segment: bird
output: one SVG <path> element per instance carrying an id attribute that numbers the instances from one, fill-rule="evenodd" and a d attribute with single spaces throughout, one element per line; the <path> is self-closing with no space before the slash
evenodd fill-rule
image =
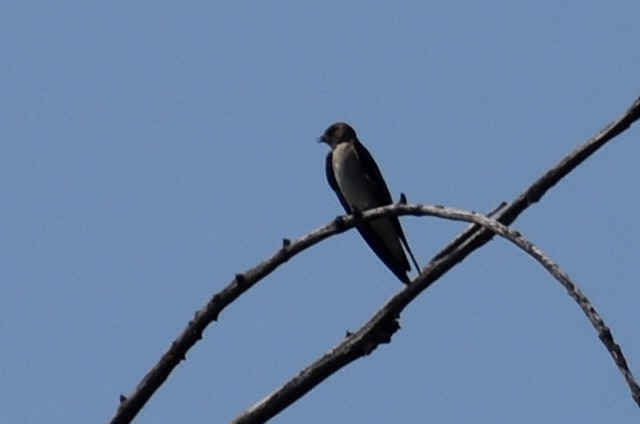
<path id="1" fill-rule="evenodd" d="M 325 167 L 327 180 L 348 215 L 393 203 L 390 192 L 378 166 L 371 154 L 359 140 L 354 129 L 348 123 L 336 122 L 327 128 L 318 141 L 327 144 L 331 149 L 326 158 Z M 410 280 L 407 273 L 411 268 L 403 247 L 411 258 L 417 272 L 420 268 L 409 246 L 397 216 L 392 216 L 361 223 L 356 227 L 362 237 L 377 256 L 402 283 L 409 284 Z"/>

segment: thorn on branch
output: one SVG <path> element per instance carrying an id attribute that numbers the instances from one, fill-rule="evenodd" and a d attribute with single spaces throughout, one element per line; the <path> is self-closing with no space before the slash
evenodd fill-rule
<path id="1" fill-rule="evenodd" d="M 404 193 L 401 193 L 400 195 L 399 204 L 406 205 L 407 203 L 407 198 Z"/>
<path id="2" fill-rule="evenodd" d="M 342 215 L 335 217 L 334 224 L 341 230 L 345 228 L 345 222 L 347 218 L 346 216 Z"/>
<path id="3" fill-rule="evenodd" d="M 381 343 L 389 343 L 391 340 L 393 334 L 401 328 L 399 321 L 397 317 L 392 317 L 382 322 L 379 330 L 378 337 L 378 341 Z"/>
<path id="4" fill-rule="evenodd" d="M 236 282 L 240 285 L 242 285 L 246 284 L 246 279 L 244 275 L 242 274 L 236 274 L 235 277 Z"/>
<path id="5" fill-rule="evenodd" d="M 291 240 L 287 238 L 283 238 L 282 243 L 283 248 L 285 248 L 285 249 L 290 246 L 291 242 Z"/>
<path id="6" fill-rule="evenodd" d="M 390 343 L 393 335 L 396 332 L 401 328 L 399 321 L 397 317 L 389 317 L 380 323 L 377 327 L 372 341 L 368 344 L 363 347 L 363 355 L 368 355 L 373 352 L 378 345 L 382 344 L 386 344 Z"/>
<path id="7" fill-rule="evenodd" d="M 509 204 L 505 201 L 502 201 L 499 205 L 487 214 L 487 217 L 492 217 L 495 215 L 508 205 Z"/>
<path id="8" fill-rule="evenodd" d="M 120 404 L 121 404 L 128 400 L 128 397 L 125 395 L 124 394 L 120 394 L 119 399 Z"/>

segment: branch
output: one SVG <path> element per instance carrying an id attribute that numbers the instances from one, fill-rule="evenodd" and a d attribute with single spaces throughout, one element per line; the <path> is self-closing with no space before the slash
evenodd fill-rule
<path id="1" fill-rule="evenodd" d="M 255 267 L 235 277 L 223 290 L 215 294 L 203 308 L 198 311 L 182 332 L 129 396 L 121 395 L 121 403 L 110 424 L 119 424 L 130 423 L 137 414 L 180 362 L 192 346 L 201 339 L 205 328 L 216 320 L 221 311 L 255 284 L 275 270 L 279 266 L 295 255 L 330 236 L 350 229 L 359 222 L 353 217 L 339 217 L 332 223 L 310 233 L 295 242 L 284 239 L 282 247 L 274 255 Z M 638 99 L 630 110 L 595 137 L 574 151 L 540 179 L 499 215 L 498 221 L 508 226 L 517 216 L 531 204 L 539 200 L 542 195 L 562 178 L 605 143 L 624 131 L 636 120 L 640 117 L 640 99 Z M 436 258 L 449 258 L 442 261 L 432 261 L 412 287 L 413 298 L 443 274 L 473 251 L 489 241 L 493 234 L 474 225 L 450 244 Z M 439 264 L 438 268 L 432 265 Z"/>
<path id="2" fill-rule="evenodd" d="M 334 372 L 341 368 L 353 360 L 348 353 L 356 351 L 350 348 L 356 336 L 363 354 L 370 353 L 378 344 L 390 341 L 389 330 L 397 326 L 396 320 L 404 308 L 423 291 L 449 270 L 463 260 L 471 253 L 491 240 L 494 233 L 477 223 L 466 230 L 431 260 L 427 267 L 422 269 L 419 276 L 408 286 L 395 295 L 360 329 L 339 346 L 323 356 L 317 363 L 321 367 L 333 357 Z M 640 98 L 637 98 L 631 107 L 619 118 L 604 129 L 598 134 L 573 151 L 529 187 L 512 203 L 500 213 L 496 221 L 504 225 L 510 225 L 526 208 L 540 200 L 542 196 L 563 178 L 600 148 L 627 129 L 640 118 Z M 280 392 L 289 387 L 293 380 L 275 393 L 252 407 L 245 413 L 236 418 L 235 423 L 252 423 L 264 422 L 305 394 L 314 386 L 305 387 L 300 391 L 289 392 L 293 398 L 283 397 Z M 327 378 L 329 374 L 320 373 L 310 375 L 319 382 Z M 269 399 L 278 401 L 280 405 L 277 411 L 267 403 Z M 300 375 L 310 369 L 306 368 Z M 637 398 L 634 390 L 634 398 Z"/>
<path id="3" fill-rule="evenodd" d="M 282 247 L 270 257 L 258 265 L 242 273 L 236 275 L 227 286 L 212 297 L 205 306 L 196 312 L 194 317 L 162 356 L 158 362 L 145 376 L 130 396 L 120 395 L 120 406 L 109 424 L 129 424 L 155 392 L 164 382 L 181 361 L 185 359 L 187 353 L 202 337 L 203 333 L 207 326 L 217 319 L 221 311 L 252 287 L 294 256 L 325 239 L 333 235 L 344 232 L 356 226 L 362 220 L 361 216 L 339 216 L 332 222 L 294 241 L 283 239 Z"/>
<path id="4" fill-rule="evenodd" d="M 348 335 L 345 340 L 302 371 L 295 377 L 273 393 L 257 403 L 232 421 L 233 424 L 252 424 L 265 422 L 283 410 L 347 364 L 369 354 L 381 344 L 390 342 L 392 335 L 400 328 L 397 322 L 398 317 L 412 299 L 408 294 L 424 277 L 424 273 L 415 282 L 406 287 L 389 301 L 358 331 Z M 368 220 L 386 216 L 404 215 L 423 216 L 435 216 L 450 220 L 472 222 L 508 240 L 530 255 L 546 269 L 553 277 L 561 283 L 571 297 L 575 300 L 598 333 L 600 339 L 625 378 L 635 401 L 640 407 L 640 388 L 629 368 L 620 347 L 614 340 L 611 332 L 589 300 L 569 277 L 557 264 L 534 245 L 522 237 L 520 233 L 494 220 L 476 213 L 450 208 L 416 205 L 397 204 L 367 211 L 363 215 L 363 219 Z"/>
<path id="5" fill-rule="evenodd" d="M 539 201 L 544 194 L 589 157 L 608 142 L 625 131 L 640 118 L 640 96 L 626 112 L 596 135 L 577 148 L 548 171 L 521 194 L 496 218 L 499 222 L 508 226 L 526 209 L 531 205 Z M 460 235 L 439 253 L 435 258 L 447 255 L 463 245 L 480 246 L 485 243 L 484 238 L 494 236 L 488 231 L 484 231 L 476 225 L 471 227 Z"/>

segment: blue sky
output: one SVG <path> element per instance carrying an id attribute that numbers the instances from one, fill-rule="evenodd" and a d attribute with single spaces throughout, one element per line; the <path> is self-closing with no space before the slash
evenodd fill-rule
<path id="1" fill-rule="evenodd" d="M 411 201 L 485 211 L 513 198 L 559 159 L 622 113 L 640 93 L 640 2 L 568 2 L 404 3 L 328 2 L 309 6 L 298 2 L 249 3 L 81 2 L 13 2 L 0 8 L 2 47 L 0 125 L 0 334 L 4 339 L 0 380 L 0 409 L 6 422 L 107 423 L 117 408 L 119 394 L 131 391 L 200 307 L 236 274 L 260 262 L 278 248 L 283 237 L 298 238 L 343 213 L 323 174 L 327 146 L 315 142 L 328 125 L 340 119 L 351 123 L 378 162 L 395 197 L 404 192 Z M 619 372 L 576 305 L 538 265 L 508 243 L 497 239 L 450 272 L 407 309 L 392 343 L 338 373 L 272 421 L 276 423 L 636 422 L 639 412 Z M 366 320 L 401 286 L 354 231 L 325 241 L 286 264 L 227 309 L 139 415 L 136 423 L 226 422 L 296 374 Z M 639 189 L 637 126 L 604 148 L 524 214 L 514 226 L 556 260 L 594 302 L 624 350 L 634 372 L 640 373 L 637 197 Z M 430 218 L 403 218 L 405 233 L 423 264 L 463 226 Z"/>

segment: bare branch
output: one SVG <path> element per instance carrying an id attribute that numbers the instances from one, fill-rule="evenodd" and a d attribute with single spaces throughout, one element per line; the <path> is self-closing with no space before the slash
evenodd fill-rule
<path id="1" fill-rule="evenodd" d="M 390 342 L 391 337 L 399 328 L 397 321 L 401 313 L 413 298 L 407 294 L 425 277 L 423 273 L 415 282 L 406 287 L 389 301 L 362 327 L 356 332 L 348 335 L 344 341 L 321 357 L 276 391 L 250 408 L 235 419 L 232 424 L 252 424 L 265 422 L 283 410 L 344 366 L 372 352 L 381 344 Z M 629 368 L 621 349 L 614 340 L 611 332 L 589 300 L 569 277 L 558 265 L 533 244 L 522 237 L 520 233 L 496 221 L 476 213 L 450 208 L 419 205 L 409 205 L 398 204 L 365 211 L 361 217 L 365 220 L 394 215 L 435 216 L 450 220 L 472 222 L 508 240 L 533 257 L 557 280 L 561 283 L 571 297 L 574 298 L 598 333 L 600 338 L 625 378 L 635 401 L 640 407 L 640 388 Z"/>
<path id="2" fill-rule="evenodd" d="M 111 420 L 110 424 L 121 424 L 130 423 L 150 398 L 180 362 L 185 359 L 187 353 L 202 336 L 207 326 L 217 319 L 221 311 L 234 301 L 249 289 L 295 255 L 325 239 L 333 235 L 344 232 L 354 227 L 361 221 L 361 217 L 345 216 L 340 216 L 331 223 L 324 226 L 295 241 L 284 239 L 281 247 L 272 256 L 256 266 L 242 273 L 237 274 L 225 288 L 214 295 L 205 306 L 196 312 L 194 317 L 156 364 L 145 376 L 130 396 L 120 395 L 121 402 L 116 414 Z"/>
<path id="3" fill-rule="evenodd" d="M 350 229 L 359 222 L 360 217 L 339 217 L 333 223 L 316 230 L 296 241 L 286 243 L 271 257 L 255 267 L 235 277 L 223 290 L 215 294 L 203 308 L 198 311 L 187 326 L 129 396 L 122 395 L 120 405 L 110 424 L 130 423 L 137 414 L 184 357 L 188 351 L 202 336 L 204 329 L 218 317 L 219 313 L 247 290 L 296 254 L 330 236 Z M 533 203 L 537 202 L 543 194 L 583 161 L 610 140 L 625 130 L 640 117 L 640 99 L 638 99 L 630 110 L 600 133 L 570 154 L 535 183 L 499 215 L 498 220 L 507 226 L 514 221 L 520 213 Z M 494 233 L 474 226 L 457 238 L 423 270 L 418 279 L 411 285 L 397 295 L 388 303 L 394 310 L 398 309 L 400 295 L 410 301 L 447 271 L 461 261 L 469 254 L 490 240 Z M 376 321 L 377 325 L 384 327 L 383 323 Z"/>
<path id="4" fill-rule="evenodd" d="M 496 220 L 508 226 L 527 208 L 541 199 L 544 194 L 600 148 L 625 131 L 640 118 L 640 96 L 625 113 L 593 137 L 577 148 L 564 158 L 537 180 L 521 194 L 505 209 L 499 215 Z M 453 241 L 438 254 L 436 258 L 446 255 L 464 244 L 469 245 L 484 244 L 483 238 L 494 236 L 488 231 L 483 231 L 477 226 L 472 226 Z"/>

